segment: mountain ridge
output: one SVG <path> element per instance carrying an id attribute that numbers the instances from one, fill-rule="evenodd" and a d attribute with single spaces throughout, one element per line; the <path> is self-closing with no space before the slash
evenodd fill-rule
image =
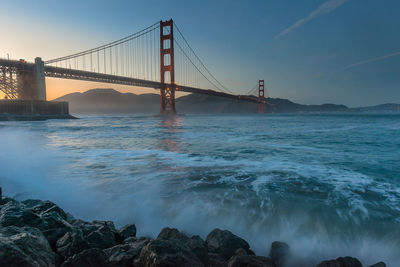
<path id="1" fill-rule="evenodd" d="M 52 101 L 65 101 L 69 102 L 71 113 L 80 114 L 129 113 L 153 113 L 160 108 L 159 95 L 150 93 L 137 95 L 133 93 L 122 93 L 110 88 L 96 88 L 82 92 L 76 92 L 67 94 Z M 258 104 L 249 102 L 206 95 L 201 95 L 190 94 L 176 98 L 176 108 L 181 113 L 256 113 Z M 319 105 L 306 105 L 293 102 L 287 99 L 279 98 L 266 98 L 266 102 L 270 104 L 265 111 L 271 113 L 302 113 L 325 112 L 368 112 L 391 111 L 400 111 L 400 104 L 390 103 L 366 107 L 350 108 L 344 105 L 326 103 Z"/>

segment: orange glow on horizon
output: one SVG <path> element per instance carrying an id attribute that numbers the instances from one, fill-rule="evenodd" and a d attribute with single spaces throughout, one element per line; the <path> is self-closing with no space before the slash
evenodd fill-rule
<path id="1" fill-rule="evenodd" d="M 112 84 L 104 83 L 93 82 L 73 80 L 53 78 L 46 78 L 47 100 L 53 100 L 64 95 L 77 92 L 84 92 L 91 89 L 98 88 L 111 88 L 116 90 L 122 93 L 128 93 L 140 94 L 151 93 L 158 94 L 158 90 L 153 89 L 149 88 L 145 88 L 130 86 Z"/>
<path id="2" fill-rule="evenodd" d="M 146 88 L 133 86 L 120 85 L 114 84 L 93 82 L 73 80 L 53 78 L 46 78 L 47 100 L 50 101 L 67 94 L 78 92 L 84 92 L 91 89 L 100 88 L 111 88 L 122 93 L 144 94 L 149 93 L 155 94 L 159 94 L 159 90 L 157 89 Z M 187 94 L 189 93 L 177 92 L 176 98 Z"/>
<path id="3" fill-rule="evenodd" d="M 53 78 L 46 78 L 47 101 L 50 101 L 70 93 L 81 92 L 81 93 L 92 89 L 99 88 L 110 88 L 123 93 L 143 94 L 150 93 L 155 94 L 159 94 L 159 90 L 155 89 L 138 87 L 105 83 L 83 81 L 63 79 Z M 184 95 L 186 95 L 189 93 L 177 92 L 176 96 L 177 98 Z M 0 99 L 4 99 L 5 94 L 0 91 Z"/>

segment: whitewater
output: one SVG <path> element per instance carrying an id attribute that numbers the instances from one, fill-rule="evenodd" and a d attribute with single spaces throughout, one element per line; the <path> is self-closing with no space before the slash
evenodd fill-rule
<path id="1" fill-rule="evenodd" d="M 88 220 L 98 219 L 115 221 L 118 226 L 135 222 L 140 236 L 156 236 L 164 226 L 175 227 L 189 234 L 200 234 L 203 238 L 214 228 L 228 229 L 248 241 L 258 255 L 268 255 L 270 242 L 277 240 L 287 242 L 295 254 L 320 260 L 349 255 L 360 259 L 365 266 L 383 260 L 390 266 L 396 266 L 400 258 L 400 114 L 372 114 L 349 113 L 345 114 L 181 115 L 170 117 L 146 115 L 80 116 L 80 120 L 53 120 L 42 122 L 0 122 L 0 184 L 4 194 L 21 200 L 29 198 L 49 199 L 76 217 Z"/>

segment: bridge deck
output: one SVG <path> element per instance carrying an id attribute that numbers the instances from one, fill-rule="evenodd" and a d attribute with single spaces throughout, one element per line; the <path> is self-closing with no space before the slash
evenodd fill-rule
<path id="1" fill-rule="evenodd" d="M 143 87 L 156 89 L 160 89 L 165 85 L 160 82 L 113 75 L 93 72 L 50 66 L 45 65 L 44 69 L 46 78 L 47 77 L 69 79 L 106 83 L 119 84 L 123 85 Z M 202 89 L 175 84 L 170 86 L 176 86 L 178 91 L 209 95 L 234 99 L 247 101 L 256 103 L 260 103 L 256 97 L 243 95 L 235 95 L 216 91 L 208 89 Z M 33 71 L 34 67 L 33 63 L 18 61 L 14 60 L 0 59 L 0 66 L 5 67 L 13 68 L 26 71 Z"/>

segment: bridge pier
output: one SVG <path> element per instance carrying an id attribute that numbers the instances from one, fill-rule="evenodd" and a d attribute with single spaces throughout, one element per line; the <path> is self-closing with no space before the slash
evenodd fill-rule
<path id="1" fill-rule="evenodd" d="M 46 100 L 46 89 L 44 67 L 44 63 L 41 58 L 37 57 L 34 64 L 33 69 L 21 68 L 17 68 L 16 74 L 18 86 L 18 99 L 23 100 Z"/>
<path id="2" fill-rule="evenodd" d="M 168 21 L 160 21 L 160 76 L 161 74 L 160 80 L 163 85 L 160 91 L 161 101 L 160 114 L 176 114 L 175 101 L 175 93 L 176 85 L 175 87 L 174 56 L 174 50 L 173 27 L 173 20 L 171 19 Z"/>

